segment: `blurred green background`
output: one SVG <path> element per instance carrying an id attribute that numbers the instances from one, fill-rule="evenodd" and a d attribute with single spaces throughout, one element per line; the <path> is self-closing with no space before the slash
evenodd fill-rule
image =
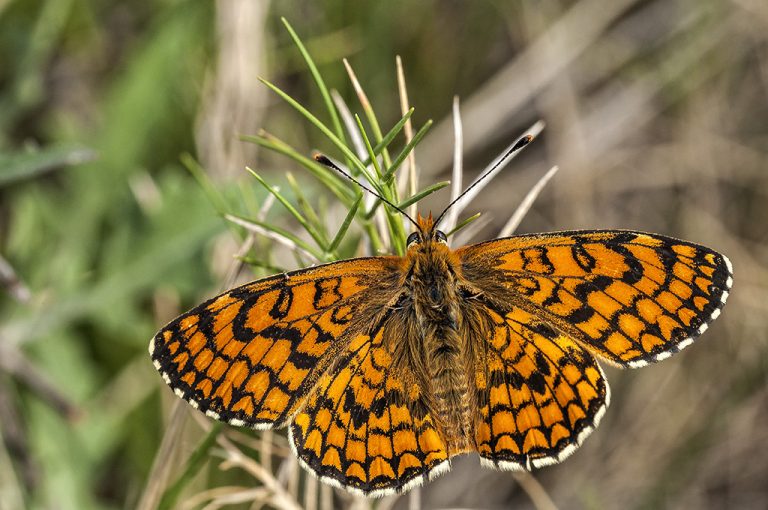
<path id="1" fill-rule="evenodd" d="M 168 486 L 181 491 L 163 505 L 187 508 L 249 508 L 295 504 L 294 508 L 580 508 L 764 508 L 768 507 L 768 228 L 768 4 L 762 0 L 471 1 L 198 1 L 0 0 L 0 509 L 155 508 Z M 735 267 L 735 286 L 722 316 L 694 347 L 660 364 L 637 371 L 605 370 L 613 390 L 612 404 L 600 427 L 568 461 L 523 478 L 479 468 L 476 456 L 458 459 L 451 472 L 412 495 L 370 503 L 322 488 L 300 476 L 280 434 L 268 437 L 272 456 L 265 458 L 265 439 L 227 429 L 223 435 L 257 458 L 284 490 L 271 489 L 244 467 L 219 464 L 229 448 L 187 405 L 170 413 L 176 400 L 153 369 L 146 351 L 148 339 L 164 322 L 223 288 L 239 241 L 181 161 L 185 153 L 195 157 L 233 211 L 252 211 L 263 202 L 263 191 L 243 168 L 254 167 L 272 182 L 284 185 L 288 169 L 313 186 L 297 165 L 237 139 L 264 127 L 306 153 L 319 148 L 338 158 L 327 141 L 256 79 L 264 75 L 316 112 L 324 111 L 316 89 L 279 18 L 285 15 L 307 45 L 328 84 L 361 111 L 340 59 L 349 59 L 386 129 L 400 118 L 394 56 L 401 55 L 416 125 L 432 117 L 437 124 L 416 151 L 422 184 L 449 179 L 453 150 L 452 99 L 461 97 L 466 172 L 470 178 L 528 126 L 542 118 L 548 125 L 542 136 L 469 208 L 492 218 L 475 239 L 493 238 L 528 190 L 552 164 L 562 167 L 521 225 L 521 232 L 590 228 L 634 228 L 688 239 L 727 253 Z M 422 209 L 438 210 L 448 202 L 447 191 L 429 197 Z M 271 219 L 290 229 L 279 207 L 272 208 Z"/>

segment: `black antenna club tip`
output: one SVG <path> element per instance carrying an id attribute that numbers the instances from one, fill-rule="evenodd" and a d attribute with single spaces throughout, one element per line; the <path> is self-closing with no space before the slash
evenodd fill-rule
<path id="1" fill-rule="evenodd" d="M 323 154 L 318 152 L 313 156 L 316 161 L 321 164 L 325 166 L 336 170 L 340 170 L 337 165 L 333 163 L 330 159 Z"/>
<path id="2" fill-rule="evenodd" d="M 532 141 L 534 137 L 532 135 L 528 134 L 528 135 L 523 136 L 515 145 L 512 150 L 512 152 L 516 151 L 521 149 L 527 145 Z"/>

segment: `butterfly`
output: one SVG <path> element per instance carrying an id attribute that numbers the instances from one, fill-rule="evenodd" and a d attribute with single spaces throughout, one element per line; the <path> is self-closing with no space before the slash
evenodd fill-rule
<path id="1" fill-rule="evenodd" d="M 404 256 L 381 256 L 350 259 L 268 277 L 222 293 L 175 319 L 159 331 L 148 348 L 155 366 L 174 393 L 208 416 L 231 424 L 259 429 L 288 427 L 289 441 L 302 466 L 329 484 L 371 497 L 405 491 L 449 469 L 452 456 L 476 452 L 484 465 L 505 470 L 527 470 L 560 462 L 582 444 L 598 423 L 609 402 L 609 388 L 597 359 L 622 367 L 638 367 L 667 358 L 692 343 L 721 312 L 732 284 L 732 265 L 724 255 L 703 246 L 656 234 L 617 230 L 576 231 L 514 236 L 451 249 L 444 232 L 437 227 L 445 211 L 438 218 L 417 216 Z"/>

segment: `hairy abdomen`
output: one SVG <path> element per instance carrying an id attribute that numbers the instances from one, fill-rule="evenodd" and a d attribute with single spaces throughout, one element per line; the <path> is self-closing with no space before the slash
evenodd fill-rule
<path id="1" fill-rule="evenodd" d="M 425 338 L 425 347 L 438 420 L 442 428 L 450 454 L 466 451 L 469 447 L 469 438 L 472 437 L 468 380 L 465 357 L 461 340 L 455 330 L 447 327 L 434 327 L 429 329 Z"/>

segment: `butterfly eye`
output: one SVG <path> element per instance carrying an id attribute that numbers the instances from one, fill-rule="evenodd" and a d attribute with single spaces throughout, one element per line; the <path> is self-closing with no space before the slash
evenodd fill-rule
<path id="1" fill-rule="evenodd" d="M 407 247 L 409 247 L 413 245 L 413 244 L 420 243 L 421 241 L 421 237 L 419 233 L 420 232 L 413 232 L 408 236 L 407 241 Z"/>
<path id="2" fill-rule="evenodd" d="M 439 242 L 445 244 L 447 244 L 447 236 L 441 231 L 436 229 L 435 234 L 435 239 Z"/>

